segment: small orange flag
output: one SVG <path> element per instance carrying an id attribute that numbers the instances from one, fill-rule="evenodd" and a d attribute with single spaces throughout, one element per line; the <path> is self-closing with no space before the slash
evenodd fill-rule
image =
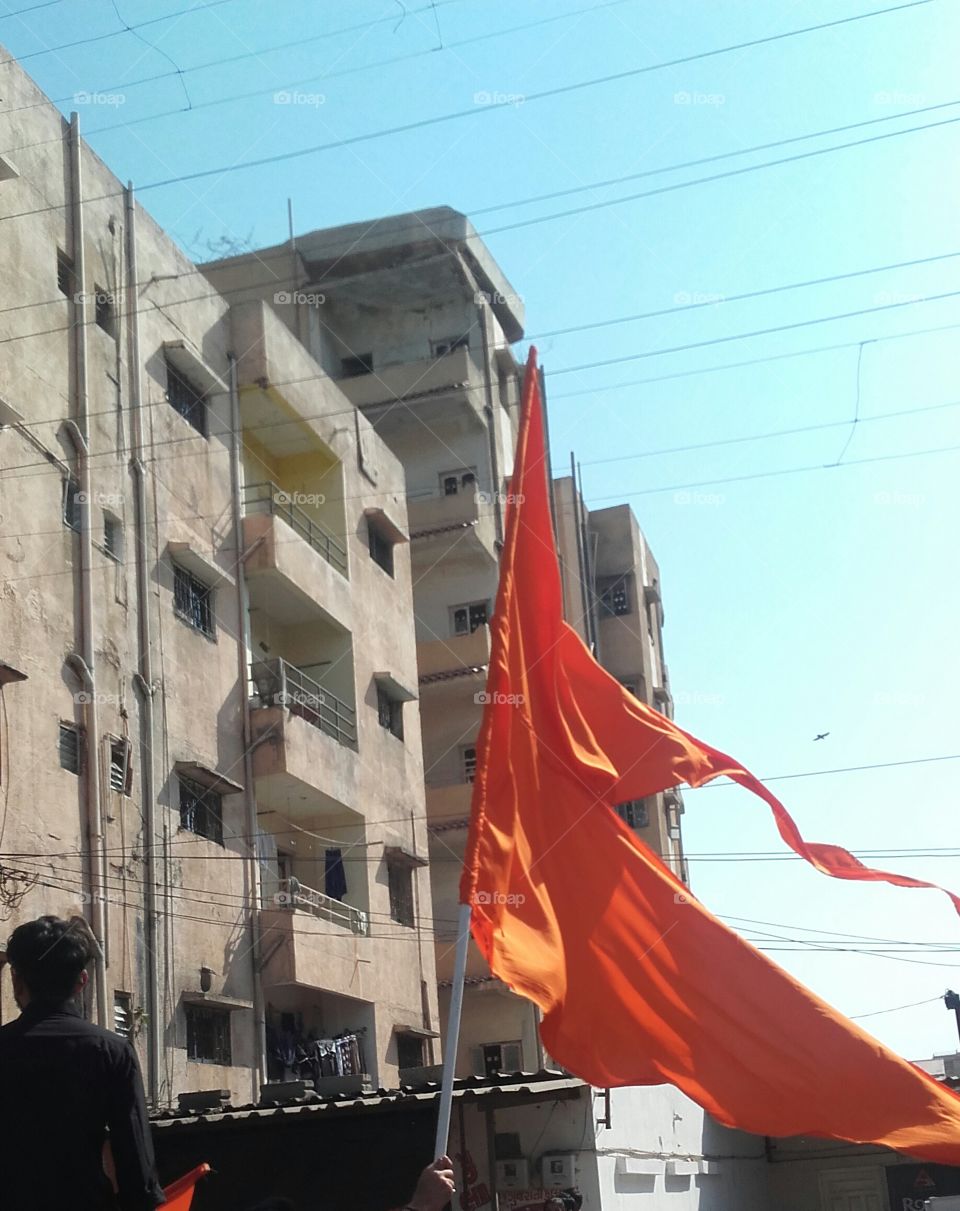
<path id="1" fill-rule="evenodd" d="M 782 838 L 816 867 L 832 876 L 927 888 L 931 884 L 865 867 L 843 848 L 807 843 L 780 802 L 736 761 L 701 742 L 637 700 L 595 662 L 575 631 L 562 619 L 562 596 L 549 507 L 544 432 L 534 350 L 530 352 L 498 597 L 492 624 L 493 645 L 461 899 L 472 906 L 472 932 L 494 975 L 541 1007 L 543 1040 L 553 1059 L 597 1087 L 673 1083 L 725 1125 L 773 1136 L 809 1135 L 880 1144 L 929 1160 L 960 1165 L 960 1098 L 868 1035 L 717 920 L 615 814 L 613 806 L 685 782 L 695 786 L 724 774 L 761 796 L 772 807 Z"/>

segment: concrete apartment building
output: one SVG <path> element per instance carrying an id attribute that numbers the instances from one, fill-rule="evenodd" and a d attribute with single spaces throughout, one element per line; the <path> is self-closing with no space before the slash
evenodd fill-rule
<path id="1" fill-rule="evenodd" d="M 428 1059 L 438 1020 L 422 767 L 404 468 L 366 419 L 270 306 L 224 298 L 143 211 L 22 71 L 6 65 L 0 165 L 0 514 L 0 781 L 4 931 L 43 913 L 86 916 L 101 946 L 88 1008 L 93 1018 L 132 1037 L 140 1053 L 151 1103 L 164 1107 L 183 1091 L 223 1089 L 235 1103 L 259 1099 L 261 1080 L 289 1075 L 307 1052 L 311 1074 L 341 1085 L 393 1085 L 412 1054 Z M 15 1016 L 9 977 L 0 964 L 1 1020 Z"/>

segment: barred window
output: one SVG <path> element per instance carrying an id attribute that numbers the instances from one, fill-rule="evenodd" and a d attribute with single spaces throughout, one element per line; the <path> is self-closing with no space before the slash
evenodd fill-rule
<path id="1" fill-rule="evenodd" d="M 207 430 L 206 402 L 204 393 L 176 368 L 168 358 L 166 362 L 167 384 L 166 398 L 170 405 L 202 435 L 206 436 Z"/>
<path id="2" fill-rule="evenodd" d="M 178 779 L 179 786 L 180 827 L 223 846 L 222 798 L 220 794 L 181 775 Z"/>
<path id="3" fill-rule="evenodd" d="M 631 613 L 631 585 L 632 577 L 628 573 L 619 576 L 597 578 L 597 593 L 601 611 L 610 616 L 622 616 Z"/>
<path id="4" fill-rule="evenodd" d="M 649 824 L 649 815 L 646 803 L 641 799 L 622 803 L 616 806 L 617 813 L 628 826 L 633 829 L 646 828 Z"/>
<path id="5" fill-rule="evenodd" d="M 413 871 L 407 863 L 388 862 L 388 881 L 390 913 L 392 919 L 401 925 L 412 927 L 415 923 L 413 889 Z"/>
<path id="6" fill-rule="evenodd" d="M 114 990 L 114 1031 L 124 1039 L 131 1040 L 133 1032 L 133 1017 L 132 996 L 129 992 Z"/>
<path id="7" fill-rule="evenodd" d="M 64 722 L 59 723 L 59 760 L 61 768 L 75 774 L 80 773 L 80 731 L 76 725 Z"/>
<path id="8" fill-rule="evenodd" d="M 214 632 L 212 605 L 212 589 L 179 565 L 174 567 L 174 603 L 175 613 L 191 626 L 208 636 L 212 636 Z"/>
<path id="9" fill-rule="evenodd" d="M 187 1004 L 185 1008 L 187 1031 L 187 1055 L 190 1060 L 227 1066 L 232 1063 L 231 1048 L 230 1012 L 206 1006 Z"/>

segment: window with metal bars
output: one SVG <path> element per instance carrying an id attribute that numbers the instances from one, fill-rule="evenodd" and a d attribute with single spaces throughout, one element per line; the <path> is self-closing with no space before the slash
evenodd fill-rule
<path id="1" fill-rule="evenodd" d="M 206 1006 L 187 1004 L 185 1010 L 187 1033 L 187 1056 L 192 1061 L 228 1066 L 232 1063 L 231 1048 L 230 1011 Z"/>
<path id="2" fill-rule="evenodd" d="M 341 358 L 341 377 L 348 378 L 362 375 L 373 372 L 373 354 L 370 352 Z"/>
<path id="3" fill-rule="evenodd" d="M 471 490 L 475 487 L 477 478 L 475 467 L 440 473 L 439 477 L 442 493 L 447 496 L 454 495 Z"/>
<path id="4" fill-rule="evenodd" d="M 112 559 L 117 562 L 122 562 L 123 554 L 123 529 L 121 521 L 112 514 L 104 512 L 104 551 Z"/>
<path id="5" fill-rule="evenodd" d="M 110 746 L 110 785 L 111 789 L 127 796 L 131 794 L 132 777 L 131 744 L 126 738 L 111 739 Z"/>
<path id="6" fill-rule="evenodd" d="M 214 627 L 212 605 L 212 589 L 179 565 L 174 566 L 174 605 L 175 613 L 191 626 L 206 635 L 213 637 Z"/>
<path id="7" fill-rule="evenodd" d="M 79 774 L 81 760 L 80 729 L 74 724 L 61 721 L 59 725 L 59 760 L 61 768 L 75 774 Z"/>
<path id="8" fill-rule="evenodd" d="M 424 1063 L 424 1041 L 421 1037 L 408 1033 L 398 1032 L 396 1036 L 397 1056 L 398 1068 L 407 1069 L 421 1067 Z"/>
<path id="9" fill-rule="evenodd" d="M 114 990 L 114 1031 L 123 1038 L 128 1040 L 132 1039 L 133 1031 L 133 1017 L 132 994 L 124 991 Z"/>
<path id="10" fill-rule="evenodd" d="M 451 612 L 454 635 L 462 635 L 471 634 L 480 627 L 486 625 L 488 621 L 489 602 L 482 601 L 453 606 Z"/>
<path id="11" fill-rule="evenodd" d="M 645 801 L 641 799 L 621 803 L 616 806 L 616 812 L 625 823 L 632 829 L 646 828 L 649 824 L 649 815 L 647 806 Z"/>
<path id="12" fill-rule="evenodd" d="M 81 525 L 81 500 L 79 483 L 71 477 L 62 480 L 62 518 L 65 525 L 72 530 L 79 532 Z"/>
<path id="13" fill-rule="evenodd" d="M 368 519 L 368 539 L 370 556 L 380 567 L 393 578 L 394 572 L 394 551 L 392 542 L 378 527 L 372 519 Z"/>
<path id="14" fill-rule="evenodd" d="M 74 263 L 67 253 L 58 248 L 57 253 L 57 285 L 60 292 L 71 299 L 75 292 L 75 274 Z"/>
<path id="15" fill-rule="evenodd" d="M 94 292 L 96 325 L 114 339 L 117 333 L 117 320 L 115 302 L 113 294 L 102 287 L 95 284 Z"/>
<path id="16" fill-rule="evenodd" d="M 211 789 L 183 776 L 178 776 L 179 794 L 180 827 L 223 846 L 222 796 Z"/>
<path id="17" fill-rule="evenodd" d="M 610 616 L 622 616 L 631 613 L 631 594 L 630 590 L 632 577 L 627 573 L 619 576 L 598 578 L 597 583 L 597 594 L 601 611 Z"/>
<path id="18" fill-rule="evenodd" d="M 403 740 L 403 702 L 390 696 L 387 690 L 379 685 L 377 691 L 378 719 L 381 726 L 399 739 Z"/>
<path id="19" fill-rule="evenodd" d="M 461 348 L 469 348 L 469 334 L 464 334 L 459 336 L 451 337 L 431 342 L 431 348 L 434 357 L 440 357 L 445 356 Z"/>
<path id="20" fill-rule="evenodd" d="M 173 408 L 193 427 L 203 436 L 207 436 L 207 411 L 205 393 L 179 371 L 168 358 L 166 362 L 167 385 L 166 398 Z"/>
<path id="21" fill-rule="evenodd" d="M 388 862 L 388 882 L 390 914 L 393 921 L 411 928 L 415 923 L 413 888 L 413 870 L 407 863 Z"/>
<path id="22" fill-rule="evenodd" d="M 477 750 L 475 746 L 469 746 L 461 749 L 461 757 L 464 781 L 471 784 L 475 780 L 477 761 Z"/>

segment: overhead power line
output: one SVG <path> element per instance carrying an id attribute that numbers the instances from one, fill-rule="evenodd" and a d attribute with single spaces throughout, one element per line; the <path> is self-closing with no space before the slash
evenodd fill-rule
<path id="1" fill-rule="evenodd" d="M 941 995 L 924 1000 L 866 1013 L 850 1015 L 851 1020 L 861 1020 L 917 1007 L 931 1004 L 935 1002 L 942 1002 L 943 998 Z"/>

